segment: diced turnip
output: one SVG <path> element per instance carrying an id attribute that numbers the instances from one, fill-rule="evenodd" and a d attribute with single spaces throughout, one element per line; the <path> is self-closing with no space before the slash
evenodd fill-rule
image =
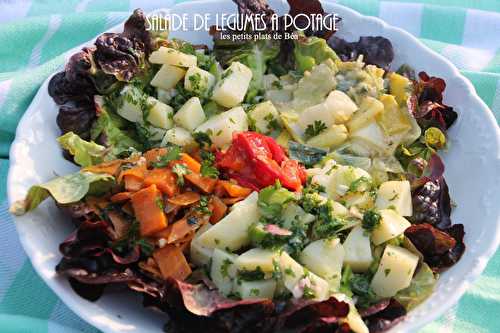
<path id="1" fill-rule="evenodd" d="M 192 97 L 180 108 L 174 116 L 173 119 L 175 123 L 188 130 L 191 132 L 204 122 L 206 119 L 199 97 Z"/>
<path id="2" fill-rule="evenodd" d="M 375 117 L 381 113 L 384 109 L 384 105 L 378 100 L 372 97 L 368 96 L 363 99 L 359 109 L 347 123 L 347 127 L 351 133 L 356 131 L 370 124 L 375 121 Z"/>
<path id="3" fill-rule="evenodd" d="M 214 251 L 214 249 L 204 247 L 199 241 L 199 237 L 204 233 L 211 228 L 212 225 L 209 222 L 201 227 L 196 233 L 190 245 L 190 258 L 193 263 L 199 267 L 209 264 Z"/>
<path id="4" fill-rule="evenodd" d="M 118 107 L 117 112 L 120 116 L 131 122 L 138 123 L 143 123 L 143 109 L 144 103 L 147 97 L 142 91 L 135 87 L 131 85 L 127 85 L 120 91 L 120 97 L 122 101 L 121 105 Z"/>
<path id="5" fill-rule="evenodd" d="M 217 78 L 209 72 L 197 67 L 190 67 L 186 73 L 184 80 L 184 86 L 186 90 L 194 93 L 199 96 L 205 96 L 213 87 Z"/>
<path id="6" fill-rule="evenodd" d="M 197 65 L 197 57 L 193 55 L 183 53 L 175 49 L 165 47 L 161 46 L 158 50 L 152 52 L 149 58 L 149 63 L 160 64 L 165 64 L 182 67 L 191 67 Z"/>
<path id="7" fill-rule="evenodd" d="M 387 245 L 382 256 L 379 266 L 371 282 L 371 287 L 376 294 L 381 297 L 392 297 L 399 291 L 409 286 L 416 268 L 419 261 L 419 257 L 404 248 L 391 245 Z"/>
<path id="8" fill-rule="evenodd" d="M 261 280 L 257 281 L 236 281 L 234 285 L 234 292 L 239 295 L 243 299 L 273 299 L 274 294 L 276 289 L 276 284 L 277 284 L 275 280 Z"/>
<path id="9" fill-rule="evenodd" d="M 186 72 L 184 69 L 171 65 L 165 64 L 167 65 L 163 65 L 153 78 L 150 83 L 153 86 L 164 90 L 168 90 L 174 88 L 177 84 L 184 76 Z"/>
<path id="10" fill-rule="evenodd" d="M 238 256 L 227 252 L 220 249 L 215 249 L 213 253 L 210 274 L 211 279 L 214 283 L 219 291 L 225 296 L 229 295 L 232 291 L 233 287 L 233 280 L 236 276 L 237 268 L 236 270 L 235 262 Z"/>
<path id="11" fill-rule="evenodd" d="M 400 215 L 394 210 L 390 209 L 384 209 L 379 211 L 381 218 L 380 223 L 373 231 L 371 237 L 372 241 L 375 245 L 379 245 L 404 233 L 405 230 L 410 226 L 411 226 L 410 222 Z"/>
<path id="12" fill-rule="evenodd" d="M 329 148 L 337 146 L 345 142 L 348 137 L 348 133 L 347 128 L 343 125 L 333 125 L 318 135 L 312 138 L 307 141 L 307 145 L 319 148 Z"/>
<path id="13" fill-rule="evenodd" d="M 172 119 L 174 111 L 172 107 L 161 102 L 149 96 L 148 101 L 152 106 L 149 110 L 148 115 L 146 120 L 154 126 L 160 128 L 165 129 L 169 129 L 173 127 L 173 121 Z"/>
<path id="14" fill-rule="evenodd" d="M 229 145 L 232 141 L 232 136 L 234 132 L 247 131 L 248 129 L 248 122 L 246 113 L 242 107 L 237 107 L 212 117 L 198 127 L 194 132 L 203 132 L 209 134 L 212 141 L 218 148 L 223 148 Z"/>
<path id="15" fill-rule="evenodd" d="M 281 119 L 279 114 L 277 110 L 274 106 L 271 101 L 267 101 L 256 105 L 249 111 L 248 115 L 254 122 L 256 130 L 261 133 L 267 134 L 273 131 L 273 124 L 280 125 Z"/>
<path id="16" fill-rule="evenodd" d="M 246 66 L 238 62 L 234 62 L 223 72 L 221 79 L 217 82 L 212 95 L 212 100 L 225 107 L 232 108 L 243 102 L 253 75 L 251 70 Z"/>
<path id="17" fill-rule="evenodd" d="M 374 119 L 372 122 L 365 126 L 351 133 L 351 138 L 354 140 L 359 140 L 362 144 L 366 145 L 372 149 L 376 150 L 380 152 L 387 152 L 390 147 L 390 140 L 386 137 L 384 133 L 378 124 Z"/>
<path id="18" fill-rule="evenodd" d="M 265 273 L 269 273 L 273 272 L 274 268 L 274 262 L 278 260 L 279 255 L 274 251 L 255 248 L 247 251 L 240 255 L 236 261 L 236 265 L 239 270 L 253 271 L 259 268 Z"/>
<path id="19" fill-rule="evenodd" d="M 244 246 L 248 245 L 250 242 L 248 231 L 249 226 L 259 220 L 259 213 L 257 205 L 258 196 L 257 192 L 254 192 L 244 200 L 233 206 L 234 207 L 231 212 L 200 237 L 200 241 L 202 245 L 208 248 L 217 248 L 233 250 L 237 250 Z"/>
<path id="20" fill-rule="evenodd" d="M 185 129 L 181 127 L 175 127 L 170 129 L 166 132 L 165 136 L 162 141 L 161 145 L 164 146 L 168 143 L 174 144 L 183 147 L 188 147 L 194 145 L 195 141 L 190 132 Z"/>
<path id="21" fill-rule="evenodd" d="M 369 330 L 359 313 L 357 309 L 353 300 L 345 295 L 346 294 L 337 293 L 333 295 L 337 300 L 345 302 L 349 304 L 349 312 L 346 318 L 341 318 L 340 321 L 342 323 L 347 323 L 351 331 L 355 333 L 369 333 Z"/>
<path id="22" fill-rule="evenodd" d="M 325 102 L 327 109 L 333 114 L 335 124 L 342 124 L 347 122 L 358 108 L 348 95 L 341 91 L 335 90 L 330 93 L 327 98 Z"/>
<path id="23" fill-rule="evenodd" d="M 388 181 L 381 184 L 377 192 L 376 205 L 377 209 L 383 209 L 391 207 L 398 213 L 403 216 L 412 216 L 412 203 L 411 190 L 409 181 Z"/>
<path id="24" fill-rule="evenodd" d="M 357 226 L 350 232 L 343 244 L 343 246 L 345 251 L 344 264 L 349 265 L 354 272 L 359 273 L 366 272 L 371 264 L 373 260 L 371 248 L 369 235 L 361 226 Z"/>

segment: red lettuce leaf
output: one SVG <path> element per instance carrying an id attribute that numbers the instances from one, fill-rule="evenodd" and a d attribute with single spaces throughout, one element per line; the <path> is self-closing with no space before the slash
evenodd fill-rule
<path id="1" fill-rule="evenodd" d="M 384 332 L 388 330 L 397 324 L 403 319 L 406 314 L 406 309 L 399 302 L 394 299 L 384 300 L 364 310 L 360 314 L 369 328 L 370 333 Z"/>

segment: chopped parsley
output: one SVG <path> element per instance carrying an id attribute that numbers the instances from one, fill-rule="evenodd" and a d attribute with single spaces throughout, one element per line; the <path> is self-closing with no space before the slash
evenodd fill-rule
<path id="1" fill-rule="evenodd" d="M 246 281 L 253 281 L 262 280 L 265 278 L 265 274 L 260 267 L 257 267 L 257 269 L 249 271 L 250 270 L 239 270 L 238 272 L 238 276 L 239 280 Z"/>
<path id="2" fill-rule="evenodd" d="M 208 206 L 210 201 L 209 197 L 205 196 L 201 196 L 198 206 L 195 208 L 197 212 L 198 212 L 203 215 L 211 215 L 212 213 L 209 208 Z"/>
<path id="3" fill-rule="evenodd" d="M 225 260 L 224 258 L 222 265 L 220 266 L 220 270 L 222 277 L 229 277 L 229 269 L 230 267 L 233 263 L 230 259 L 226 258 Z"/>
<path id="4" fill-rule="evenodd" d="M 188 169 L 186 165 L 178 163 L 179 164 L 175 164 L 172 169 L 172 172 L 177 175 L 177 184 L 180 186 L 184 186 L 185 182 L 184 180 L 184 176 L 191 173 L 189 169 Z"/>
<path id="5" fill-rule="evenodd" d="M 202 161 L 201 166 L 200 172 L 202 176 L 216 179 L 219 175 L 219 172 L 215 166 L 214 167 L 215 161 L 215 155 L 212 153 L 208 151 L 202 151 L 201 154 Z"/>
<path id="6" fill-rule="evenodd" d="M 308 299 L 314 299 L 316 296 L 314 291 L 311 287 L 307 286 L 304 286 L 303 291 L 303 298 Z"/>
<path id="7" fill-rule="evenodd" d="M 350 183 L 348 192 L 356 192 L 363 191 L 369 188 L 371 184 L 371 180 L 368 178 L 364 176 L 363 176 L 359 178 Z M 366 187 L 363 187 L 363 185 L 366 185 Z"/>
<path id="8" fill-rule="evenodd" d="M 153 168 L 162 168 L 168 166 L 169 163 L 176 160 L 180 159 L 181 149 L 179 146 L 171 146 L 166 154 L 162 155 L 157 162 L 152 163 Z"/>
<path id="9" fill-rule="evenodd" d="M 385 269 L 384 272 L 385 276 L 388 276 L 390 274 L 391 270 L 392 269 Z"/>
<path id="10" fill-rule="evenodd" d="M 196 132 L 192 134 L 194 139 L 201 148 L 209 147 L 212 145 L 212 141 L 208 133 L 204 132 Z"/>
<path id="11" fill-rule="evenodd" d="M 113 244 L 113 249 L 120 253 L 126 253 L 135 247 L 139 246 L 141 252 L 141 256 L 147 257 L 151 256 L 154 250 L 154 245 L 145 239 L 140 237 L 140 226 L 139 222 L 135 220 L 130 225 L 125 236 L 121 239 L 117 241 Z"/>
<path id="12" fill-rule="evenodd" d="M 284 271 L 285 275 L 291 276 L 292 277 L 296 277 L 296 275 L 293 270 L 289 267 L 286 267 Z"/>
<path id="13" fill-rule="evenodd" d="M 305 139 L 307 140 L 320 134 L 327 129 L 327 127 L 325 123 L 321 121 L 317 120 L 312 124 L 308 125 L 305 131 Z"/>
<path id="14" fill-rule="evenodd" d="M 381 217 L 380 214 L 373 210 L 369 210 L 364 213 L 362 221 L 362 226 L 365 230 L 372 231 L 380 224 Z"/>
<path id="15" fill-rule="evenodd" d="M 163 198 L 160 196 L 159 196 L 157 198 L 156 196 L 155 203 L 159 209 L 160 208 L 162 211 L 164 208 Z"/>
<path id="16" fill-rule="evenodd" d="M 260 292 L 260 290 L 255 288 L 252 288 L 250 291 L 249 295 L 252 296 L 259 296 Z"/>

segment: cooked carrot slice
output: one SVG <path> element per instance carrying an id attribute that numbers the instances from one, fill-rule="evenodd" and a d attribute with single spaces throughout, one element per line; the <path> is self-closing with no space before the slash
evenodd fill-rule
<path id="1" fill-rule="evenodd" d="M 168 151 L 166 148 L 154 148 L 144 153 L 143 156 L 146 160 L 146 165 L 149 166 L 153 163 L 154 163 L 158 162 L 161 157 L 161 156 L 165 155 Z"/>
<path id="2" fill-rule="evenodd" d="M 145 163 L 141 163 L 134 166 L 121 171 L 118 177 L 117 182 L 120 183 L 125 176 L 133 176 L 139 179 L 143 180 L 145 176 L 146 171 L 147 171 Z"/>
<path id="3" fill-rule="evenodd" d="M 110 197 L 110 201 L 114 203 L 127 201 L 128 199 L 129 201 L 133 193 L 129 192 L 119 192 L 121 193 L 117 193 Z"/>
<path id="4" fill-rule="evenodd" d="M 220 181 L 218 181 L 214 189 L 214 190 L 213 194 L 218 197 L 221 198 L 228 196 L 228 194 L 223 185 Z"/>
<path id="5" fill-rule="evenodd" d="M 86 167 L 81 170 L 86 171 L 88 171 L 94 173 L 103 173 L 108 174 L 113 176 L 117 176 L 121 166 L 124 162 L 123 160 L 115 160 L 113 161 L 107 162 L 92 166 Z"/>
<path id="6" fill-rule="evenodd" d="M 168 245 L 153 252 L 153 257 L 155 260 L 164 279 L 171 277 L 180 280 L 185 280 L 192 272 L 190 267 L 181 249 L 174 245 Z"/>
<path id="7" fill-rule="evenodd" d="M 201 169 L 201 164 L 192 157 L 189 155 L 185 153 L 182 153 L 181 156 L 181 160 L 192 172 L 199 173 Z"/>
<path id="8" fill-rule="evenodd" d="M 147 172 L 147 174 L 144 180 L 144 186 L 156 185 L 160 191 L 170 197 L 174 196 L 178 191 L 177 181 L 174 173 L 170 169 L 166 168 L 156 168 Z"/>
<path id="9" fill-rule="evenodd" d="M 230 196 L 235 198 L 238 197 L 245 197 L 249 195 L 252 191 L 252 189 L 240 186 L 229 181 L 221 180 L 219 180 L 219 181 Z"/>
<path id="10" fill-rule="evenodd" d="M 133 175 L 126 175 L 123 177 L 125 189 L 128 191 L 132 192 L 136 192 L 140 190 L 143 186 L 143 178 L 139 178 Z"/>
<path id="11" fill-rule="evenodd" d="M 149 236 L 167 227 L 167 219 L 165 214 L 163 211 L 163 205 L 161 203 L 162 198 L 161 193 L 154 184 L 137 192 L 132 195 L 131 200 L 135 215 L 140 225 L 140 232 L 142 236 Z"/>
<path id="12" fill-rule="evenodd" d="M 185 217 L 180 220 L 168 226 L 168 228 L 171 229 L 170 233 L 168 234 L 168 238 L 166 239 L 168 244 L 175 243 L 183 239 L 193 231 L 198 229 L 202 223 L 202 219 L 197 219 L 193 217 L 194 221 Z"/>
<path id="13" fill-rule="evenodd" d="M 172 204 L 174 205 L 183 206 L 187 206 L 195 203 L 199 201 L 200 199 L 200 194 L 199 194 L 195 192 L 187 192 L 180 194 L 168 199 L 167 201 Z"/>
<path id="14" fill-rule="evenodd" d="M 229 206 L 234 204 L 245 199 L 247 197 L 240 197 L 236 198 L 223 198 L 221 199 L 223 203 Z"/>
<path id="15" fill-rule="evenodd" d="M 206 177 L 201 176 L 199 173 L 192 172 L 192 173 L 185 175 L 184 178 L 186 179 L 205 193 L 212 193 L 217 183 L 217 179 Z"/>
<path id="16" fill-rule="evenodd" d="M 214 224 L 220 221 L 226 214 L 227 210 L 227 206 L 221 199 L 216 196 L 213 196 L 210 203 L 212 206 L 212 214 L 210 217 L 210 223 Z"/>

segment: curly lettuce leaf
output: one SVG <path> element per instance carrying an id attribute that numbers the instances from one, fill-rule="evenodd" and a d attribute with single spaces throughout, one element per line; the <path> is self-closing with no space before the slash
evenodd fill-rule
<path id="1" fill-rule="evenodd" d="M 400 291 L 396 294 L 395 299 L 405 307 L 408 311 L 412 309 L 421 303 L 427 298 L 431 295 L 437 282 L 437 279 L 433 272 L 427 264 L 423 263 L 418 271 L 413 278 L 411 282 L 410 286 Z"/>
<path id="2" fill-rule="evenodd" d="M 92 141 L 91 142 L 83 140 L 79 136 L 72 132 L 68 132 L 62 136 L 57 139 L 62 148 L 68 151 L 74 157 L 74 161 L 80 166 L 85 167 L 101 163 L 104 159 L 105 155 L 107 151 L 105 147 L 96 143 Z"/>
<path id="3" fill-rule="evenodd" d="M 337 55 L 328 45 L 326 39 L 319 38 L 314 36 L 310 37 L 301 36 L 295 43 L 294 53 L 296 65 L 296 69 L 300 72 L 311 70 L 315 66 L 329 59 L 334 61 L 340 59 Z"/>
<path id="4" fill-rule="evenodd" d="M 32 186 L 29 191 L 25 199 L 15 202 L 11 207 L 11 212 L 15 215 L 22 215 L 34 209 L 47 198 L 51 195 L 58 204 L 68 204 L 78 202 L 88 194 L 92 194 L 96 195 L 104 193 L 114 182 L 114 177 L 106 174 L 96 174 L 89 172 L 80 172 L 75 173 L 59 177 L 43 184 Z"/>

